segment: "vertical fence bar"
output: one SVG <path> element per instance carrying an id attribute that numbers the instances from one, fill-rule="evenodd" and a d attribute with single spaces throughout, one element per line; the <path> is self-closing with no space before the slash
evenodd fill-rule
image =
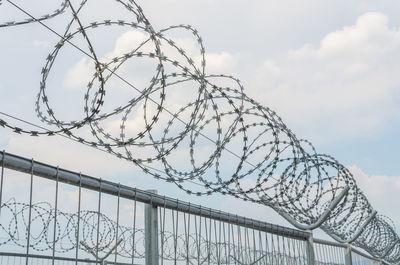
<path id="1" fill-rule="evenodd" d="M 4 170 L 4 166 L 5 154 L 5 150 L 3 150 L 2 164 L 1 171 L 0 189 L 0 217 L 1 215 L 2 202 L 3 192 L 3 186 Z"/>
<path id="2" fill-rule="evenodd" d="M 34 161 L 32 158 L 31 163 L 31 170 L 30 189 L 30 198 L 29 205 L 28 224 L 27 239 L 26 258 L 26 265 L 28 265 L 29 261 L 29 256 L 30 242 L 31 224 L 31 218 L 32 206 L 33 188 L 33 173 L 34 165 Z"/>
<path id="3" fill-rule="evenodd" d="M 229 255 L 227 251 L 227 245 L 229 249 L 229 243 L 230 245 L 229 237 L 227 241 L 226 239 L 226 234 L 225 227 L 225 223 L 222 223 L 223 229 L 223 239 L 225 243 L 224 245 L 225 257 L 225 263 L 229 263 Z"/>
<path id="4" fill-rule="evenodd" d="M 75 256 L 76 260 L 75 265 L 78 265 L 79 243 L 80 244 L 79 240 L 80 226 L 80 221 L 81 203 L 81 195 L 82 179 L 81 172 L 79 175 L 79 181 L 78 198 L 78 205 L 77 222 L 76 240 L 76 249 Z"/>
<path id="5" fill-rule="evenodd" d="M 172 219 L 173 231 L 174 249 L 174 264 L 176 265 L 177 263 L 177 250 L 178 230 L 178 211 L 172 211 Z M 177 201 L 177 205 L 179 203 L 178 199 Z M 176 213 L 176 219 L 174 214 L 174 213 Z"/>
<path id="6" fill-rule="evenodd" d="M 314 248 L 313 241 L 313 236 L 312 231 L 309 231 L 309 236 L 306 242 L 306 248 L 307 264 L 310 265 L 316 265 L 315 258 Z"/>
<path id="7" fill-rule="evenodd" d="M 164 252 L 165 230 L 166 216 L 165 197 L 164 195 L 164 200 L 163 213 L 161 218 L 161 207 L 160 210 L 160 220 L 162 220 L 162 226 L 161 223 L 160 221 L 161 237 L 161 265 L 165 264 L 164 263 Z"/>
<path id="8" fill-rule="evenodd" d="M 191 230 L 190 223 L 190 219 L 191 215 L 189 214 L 188 215 L 188 232 L 189 232 L 188 234 L 186 246 L 187 256 L 187 264 L 189 265 L 190 260 L 189 262 L 189 259 L 192 257 L 189 257 L 190 252 L 189 251 L 190 235 L 190 228 Z M 189 204 L 189 211 L 190 213 L 190 202 Z"/>
<path id="9" fill-rule="evenodd" d="M 137 194 L 135 189 L 134 203 L 133 208 L 133 225 L 132 229 L 133 233 L 132 240 L 132 265 L 134 264 L 135 254 L 135 250 L 136 246 L 135 242 L 136 228 L 136 222 L 137 204 Z"/>
<path id="10" fill-rule="evenodd" d="M 145 265 L 159 265 L 158 252 L 158 217 L 157 208 L 151 204 L 146 204 L 145 207 Z M 157 190 L 148 190 L 149 193 L 157 194 Z"/>
<path id="11" fill-rule="evenodd" d="M 207 256 L 207 264 L 210 265 L 210 246 L 211 240 L 209 236 L 209 228 L 207 226 L 207 218 L 204 218 L 204 226 L 206 242 Z"/>
<path id="12" fill-rule="evenodd" d="M 352 254 L 351 247 L 349 244 L 345 249 L 345 265 L 352 265 Z"/>
<path id="13" fill-rule="evenodd" d="M 96 245 L 96 250 L 95 254 L 96 254 L 95 258 L 96 260 L 96 264 L 99 260 L 99 236 L 100 230 L 99 232 L 100 226 L 100 221 L 101 205 L 102 187 L 102 181 L 100 178 L 100 182 L 98 196 L 99 194 L 98 201 L 98 209 L 97 213 L 98 217 L 97 224 L 97 228 Z"/>
<path id="14" fill-rule="evenodd" d="M 197 263 L 200 264 L 200 249 L 201 243 L 200 245 L 201 233 L 201 216 L 199 216 L 199 225 L 198 227 L 197 221 L 197 217 L 195 217 L 195 227 L 196 241 L 197 259 Z"/>
<path id="15" fill-rule="evenodd" d="M 117 222 L 116 229 L 115 244 L 118 244 L 119 241 L 119 224 L 120 206 L 120 184 L 118 184 L 118 190 L 117 207 Z M 116 265 L 117 261 L 118 249 L 118 245 L 117 245 L 115 249 L 115 253 L 114 262 Z"/>
<path id="16" fill-rule="evenodd" d="M 236 265 L 237 263 L 237 254 L 236 256 L 237 250 L 235 242 L 235 239 L 234 228 L 233 224 L 227 224 L 230 226 L 230 230 L 232 235 L 232 240 L 233 252 L 233 256 L 234 264 Z"/>
<path id="17" fill-rule="evenodd" d="M 170 224 L 166 220 L 165 213 L 166 209 L 172 209 L 172 216 L 173 240 L 175 264 L 188 264 L 197 257 L 197 264 L 233 263 L 238 264 L 264 264 L 269 260 L 275 263 L 292 265 L 301 261 L 301 265 L 334 264 L 342 264 L 349 265 L 362 263 L 379 262 L 371 256 L 361 253 L 350 245 L 326 242 L 313 238 L 312 232 L 298 234 L 294 234 L 293 239 L 286 232 L 267 232 L 254 220 L 247 219 L 245 223 L 232 215 L 228 215 L 229 219 L 220 212 L 210 209 L 202 211 L 200 207 L 176 200 L 176 206 L 172 204 L 166 205 L 173 200 L 164 198 L 163 203 L 155 190 L 143 195 L 143 191 L 139 191 L 140 199 L 134 190 L 134 215 L 132 235 L 132 264 L 135 257 L 135 245 L 142 246 L 142 241 L 135 242 L 136 224 L 136 200 L 140 203 L 145 202 L 145 238 L 146 264 L 158 265 L 164 256 L 164 244 L 168 243 L 165 238 L 165 226 Z M 69 183 L 67 176 L 72 173 L 57 168 L 57 175 L 54 167 L 43 170 L 45 166 L 37 162 L 26 160 L 19 171 L 30 174 L 30 182 L 29 203 L 24 210 L 29 210 L 29 215 L 23 217 L 24 222 L 28 221 L 24 229 L 27 243 L 26 248 L 26 257 L 22 254 L 14 257 L 18 264 L 23 264 L 25 258 L 26 264 L 39 263 L 39 257 L 30 252 L 36 252 L 36 226 L 35 221 L 38 217 L 38 213 L 33 205 L 33 196 L 37 197 L 34 193 L 39 186 L 34 177 L 44 177 L 56 182 L 53 236 L 53 254 L 46 257 L 48 264 L 54 263 L 58 264 L 63 258 L 55 256 L 55 246 L 61 242 L 57 238 L 56 233 L 61 231 L 60 225 L 64 225 L 63 213 L 58 205 L 60 203 L 62 187 L 58 183 Z M 101 228 L 107 217 L 101 214 L 104 202 L 104 193 L 118 196 L 117 218 L 116 222 L 117 228 L 123 220 L 120 198 L 132 199 L 133 193 L 128 194 L 129 189 L 121 185 L 99 180 L 100 184 L 96 184 L 96 179 L 85 180 L 86 176 L 79 175 L 79 179 L 71 177 L 71 184 L 79 187 L 79 196 L 77 222 L 75 227 L 76 245 L 76 264 L 78 264 L 78 250 L 81 246 L 85 247 L 85 241 L 79 241 L 80 232 L 81 188 L 98 191 L 98 202 L 97 217 L 95 212 L 92 219 L 97 218 L 97 244 L 89 250 L 96 248 L 96 262 L 106 261 L 97 255 L 103 253 L 105 248 L 100 248 L 104 234 Z M 0 162 L 1 169 L 0 190 L 0 205 L 6 200 L 4 192 L 3 182 L 6 174 L 4 167 L 16 170 L 9 165 L 11 159 L 6 157 L 3 150 L 3 156 Z M 109 251 L 115 254 L 114 263 L 123 259 L 116 248 Z M 118 229 L 114 235 L 117 243 L 123 231 Z M 51 234 L 51 216 L 46 227 Z M 194 223 L 195 237 L 191 234 L 192 219 Z M 173 256 L 167 245 L 168 259 Z M 265 236 L 265 243 L 261 238 L 261 231 Z M 255 241 L 258 229 L 259 242 Z M 137 252 L 137 257 L 142 258 L 142 253 Z M 82 232 L 86 231 L 81 220 Z M 159 229 L 162 236 L 161 243 L 159 239 Z M 160 216 L 162 207 L 164 217 Z M 3 218 L 7 216 L 3 209 Z M 171 260 L 167 260 L 166 264 L 171 264 Z M 227 236 L 224 226 L 227 225 Z M 201 250 L 206 254 L 201 256 Z M 0 257 L 0 263 L 5 259 Z M 47 241 L 52 235 L 48 234 Z M 233 232 L 237 226 L 237 233 Z M 265 255 L 261 252 L 265 248 Z M 268 237 L 272 238 L 270 243 Z M 24 253 L 25 245 L 22 250 Z"/>
<path id="18" fill-rule="evenodd" d="M 1 217 L 1 211 L 3 204 L 2 206 L 3 190 L 3 185 L 4 181 L 3 183 L 4 175 L 4 166 L 5 154 L 5 150 L 3 150 L 2 164 L 1 171 L 0 189 L 0 219 Z M 1 257 L 1 264 L 3 264 L 3 257 Z M 8 265 L 8 260 L 7 263 Z"/>
<path id="19" fill-rule="evenodd" d="M 184 225 L 185 243 L 185 251 L 186 251 L 185 255 L 186 261 L 186 265 L 189 265 L 189 237 L 190 229 L 189 231 L 190 218 L 186 226 L 186 214 L 184 211 L 183 215 L 184 221 Z M 189 218 L 191 217 L 187 217 Z"/>
<path id="20" fill-rule="evenodd" d="M 53 241 L 52 258 L 52 265 L 54 265 L 55 261 L 55 247 L 57 222 L 57 218 L 58 202 L 58 196 L 59 180 L 58 171 L 59 173 L 59 169 L 57 166 L 56 180 L 56 184 L 55 201 L 54 219 L 53 236 Z"/>

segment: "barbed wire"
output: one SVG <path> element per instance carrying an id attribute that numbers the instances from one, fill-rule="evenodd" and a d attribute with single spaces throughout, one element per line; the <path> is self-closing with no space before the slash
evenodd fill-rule
<path id="1" fill-rule="evenodd" d="M 42 15 L 41 17 L 37 18 L 29 18 L 25 20 L 21 21 L 10 21 L 4 22 L 0 21 L 0 27 L 7 27 L 20 25 L 27 24 L 35 22 L 42 21 L 52 18 L 64 12 L 67 7 L 67 1 L 63 1 L 58 9 L 55 10 L 51 13 Z M 3 0 L 0 0 L 0 5 L 1 5 Z"/>
<path id="2" fill-rule="evenodd" d="M 14 245 L 26 249 L 29 211 L 31 209 L 31 228 L 34 233 L 31 235 L 30 246 L 33 250 L 41 252 L 54 249 L 57 254 L 67 253 L 78 248 L 86 253 L 97 252 L 101 254 L 108 253 L 120 242 L 115 249 L 118 256 L 124 258 L 130 258 L 145 259 L 145 240 L 144 229 L 133 227 L 127 227 L 119 224 L 104 214 L 96 211 L 84 210 L 74 213 L 67 213 L 56 209 L 47 202 L 40 202 L 30 205 L 26 203 L 20 203 L 13 198 L 1 205 L 2 219 L 0 226 L 0 246 L 7 245 Z M 298 249 L 280 250 L 273 246 L 262 248 L 262 244 L 258 246 L 240 242 L 235 242 L 233 232 L 224 229 L 224 233 L 229 233 L 230 240 L 213 240 L 213 233 L 211 235 L 212 223 L 204 221 L 199 223 L 197 229 L 201 232 L 187 234 L 164 230 L 159 232 L 159 237 L 162 242 L 159 255 L 164 260 L 184 261 L 189 260 L 191 265 L 194 260 L 209 261 L 213 263 L 230 264 L 236 259 L 240 260 L 253 261 L 268 256 L 268 260 L 272 257 L 277 260 L 296 261 L 305 261 L 305 256 L 300 253 L 300 247 L 296 245 Z M 99 229 L 99 240 L 97 240 L 97 229 Z M 184 228 L 188 230 L 188 223 L 186 223 Z M 288 246 L 295 242 L 286 242 Z M 297 241 L 292 238 L 287 241 Z M 97 222 L 100 215 L 100 223 Z M 200 231 L 203 226 L 204 232 Z M 56 229 L 54 230 L 54 221 Z"/>
<path id="3" fill-rule="evenodd" d="M 390 262 L 400 262 L 399 237 L 387 217 L 377 215 L 365 196 L 358 187 L 351 172 L 331 156 L 318 153 L 309 141 L 298 139 L 275 112 L 247 96 L 239 79 L 228 75 L 211 75 L 206 73 L 206 54 L 202 39 L 196 29 L 189 25 L 171 26 L 161 30 L 155 30 L 135 0 L 113 0 L 131 13 L 135 22 L 107 19 L 84 24 L 80 19 L 81 9 L 87 4 L 86 0 L 82 1 L 77 10 L 66 0 L 56 12 L 37 19 L 32 16 L 24 22 L 13 21 L 0 24 L 4 28 L 10 26 L 36 22 L 46 27 L 61 38 L 47 57 L 41 75 L 40 87 L 35 106 L 36 114 L 41 121 L 58 129 L 50 131 L 34 131 L 17 127 L 0 118 L 0 126 L 8 128 L 16 133 L 34 136 L 63 134 L 79 142 L 104 149 L 122 159 L 132 162 L 147 174 L 174 184 L 189 194 L 200 195 L 210 195 L 217 192 L 271 207 L 298 227 L 320 227 L 338 241 L 353 242 L 376 257 L 384 257 Z M 83 96 L 83 117 L 79 120 L 63 120 L 58 117 L 50 102 L 48 92 L 48 79 L 59 55 L 67 43 L 91 59 L 93 64 L 93 74 Z M 105 60 L 99 58 L 88 34 L 106 27 L 121 27 L 140 32 L 147 37 L 137 46 L 131 47 L 130 51 Z M 153 63 L 155 70 L 147 85 L 135 85 L 117 73 L 124 64 L 145 58 Z M 112 111 L 105 111 L 107 85 L 114 76 L 137 93 Z M 167 34 L 178 29 L 192 34 L 199 49 L 198 61 L 175 40 Z M 44 20 L 68 11 L 72 18 L 66 21 L 66 29 L 63 34 L 59 34 L 44 24 Z M 88 53 L 71 42 L 78 36 L 83 38 L 89 48 Z M 117 117 L 120 121 L 117 133 L 109 129 L 110 122 Z M 178 105 L 173 103 L 179 91 L 182 95 Z M 202 187 L 194 187 L 190 184 L 195 180 L 201 183 Z M 24 12 L 30 14 L 9 0 L 5 0 Z M 82 136 L 82 131 L 90 131 L 91 136 Z M 143 117 L 138 116 L 139 109 Z M 136 130 L 132 130 L 132 121 Z"/>
<path id="4" fill-rule="evenodd" d="M 56 212 L 49 203 L 45 202 L 36 203 L 31 206 L 26 203 L 21 203 L 12 199 L 2 205 L 2 222 L 0 225 L 1 232 L 3 236 L 0 240 L 0 246 L 13 244 L 17 246 L 25 248 L 27 243 L 28 215 L 30 207 L 32 212 L 31 223 L 33 233 L 30 242 L 30 246 L 33 250 L 40 251 L 44 251 L 53 249 L 53 242 L 56 241 L 56 253 L 65 253 L 75 249 L 77 244 L 77 238 L 79 235 L 78 248 L 87 251 L 86 245 L 92 248 L 98 248 L 100 252 L 107 252 L 114 246 L 116 234 L 116 223 L 101 212 L 87 210 L 72 214 L 59 211 Z M 125 255 L 135 253 L 135 257 L 144 257 L 144 252 L 139 248 L 144 246 L 143 238 L 144 234 L 143 229 L 135 229 L 135 232 L 130 228 L 119 226 L 119 237 L 124 240 L 118 247 L 120 255 Z M 99 236 L 99 243 L 97 246 L 97 225 L 98 215 L 100 215 Z M 53 241 L 53 225 L 56 221 L 56 235 Z M 137 246 L 134 253 L 133 251 L 134 239 Z M 78 236 L 78 222 L 80 227 Z"/>

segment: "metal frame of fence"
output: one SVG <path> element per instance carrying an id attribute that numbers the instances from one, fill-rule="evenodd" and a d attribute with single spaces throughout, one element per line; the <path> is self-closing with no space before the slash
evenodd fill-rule
<path id="1" fill-rule="evenodd" d="M 0 195 L 0 209 L 4 206 L 3 197 L 4 168 L 30 174 L 30 189 L 29 204 L 22 205 L 26 213 L 24 219 L 28 218 L 28 223 L 24 229 L 26 233 L 26 253 L 0 252 L 0 265 L 3 264 L 3 257 L 12 257 L 21 259 L 20 263 L 13 264 L 32 264 L 33 259 L 47 260 L 51 264 L 62 264 L 56 261 L 70 262 L 69 264 L 147 264 L 155 265 L 162 264 L 291 264 L 326 265 L 341 264 L 345 265 L 378 264 L 388 264 L 384 260 L 380 260 L 361 252 L 350 245 L 313 238 L 311 231 L 304 231 L 276 225 L 224 212 L 159 195 L 154 191 L 145 191 L 51 166 L 46 164 L 7 153 L 3 151 L 0 155 L 1 166 Z M 47 223 L 46 229 L 50 230 L 54 228 L 53 239 L 45 238 L 53 255 L 39 255 L 30 253 L 31 245 L 31 219 L 37 206 L 33 203 L 32 198 L 33 181 L 36 176 L 56 182 L 54 207 L 49 212 L 54 213 Z M 78 220 L 76 227 L 68 232 L 77 238 L 75 258 L 56 256 L 56 232 L 58 224 L 57 216 L 64 215 L 59 209 L 58 194 L 59 183 L 71 185 L 79 188 L 79 206 L 77 215 L 71 215 L 70 220 Z M 124 198 L 134 202 L 136 211 L 136 202 L 143 203 L 144 207 L 143 221 L 144 225 L 143 234 L 144 255 L 141 259 L 142 263 L 135 263 L 135 242 L 136 229 L 129 233 L 133 236 L 132 251 L 132 259 L 128 262 L 119 262 L 117 258 L 120 245 L 127 243 L 119 238 L 118 233 L 127 230 L 121 230 L 119 222 L 120 210 L 120 200 Z M 81 193 L 82 189 L 98 192 L 98 209 L 92 213 L 91 218 L 97 218 L 97 231 L 91 231 L 97 233 L 95 247 L 89 247 L 83 242 L 79 243 Z M 100 248 L 99 236 L 100 224 L 105 217 L 101 216 L 101 199 L 104 193 L 118 198 L 117 221 L 112 223 L 116 238 L 108 242 L 110 246 Z M 78 258 L 79 246 L 93 255 L 95 259 L 84 259 Z M 99 258 L 99 252 L 107 253 L 103 258 Z M 167 234 L 166 225 L 173 232 Z M 134 216 L 134 230 L 136 219 L 136 212 Z M 107 258 L 115 255 L 115 259 Z M 0 218 L 3 216 L 0 210 Z M 104 239 L 102 234 L 100 240 Z"/>

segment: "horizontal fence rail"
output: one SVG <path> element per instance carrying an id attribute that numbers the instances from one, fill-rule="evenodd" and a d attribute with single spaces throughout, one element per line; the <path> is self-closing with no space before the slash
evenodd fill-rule
<path id="1" fill-rule="evenodd" d="M 46 14 L 38 7 L 26 1 L 22 4 L 7 0 L 1 7 L 10 8 L 12 19 L 0 23 L 0 28 L 8 30 L 28 24 L 44 27 L 59 40 L 50 50 L 40 73 L 40 84 L 35 103 L 35 111 L 39 119 L 52 128 L 46 129 L 6 113 L 1 113 L 0 126 L 11 132 L 34 137 L 60 135 L 75 141 L 109 153 L 136 165 L 146 175 L 174 183 L 187 193 L 200 196 L 215 194 L 228 195 L 272 208 L 297 229 L 306 231 L 320 228 L 337 242 L 354 245 L 372 255 L 393 263 L 400 263 L 400 238 L 388 217 L 378 214 L 357 184 L 353 175 L 346 167 L 330 155 L 319 153 L 309 141 L 298 138 L 276 112 L 247 95 L 245 87 L 237 77 L 223 74 L 207 74 L 206 49 L 198 30 L 188 24 L 172 25 L 157 29 L 146 16 L 145 12 L 136 0 L 124 0 L 108 1 L 104 10 L 108 10 L 106 17 L 84 0 L 79 7 L 74 1 L 64 0 L 62 5 Z M 208 213 L 200 207 L 174 201 L 87 177 L 83 179 L 72 172 L 63 171 L 57 174 L 57 183 L 71 183 L 92 191 L 98 189 L 100 202 L 103 194 L 131 200 L 134 195 L 139 202 L 208 218 L 301 240 L 305 232 L 297 232 L 212 210 Z M 62 82 L 61 75 L 54 75 L 54 67 L 65 59 L 70 62 L 70 52 L 82 55 L 91 62 L 92 73 L 84 73 L 87 90 L 71 94 L 69 90 L 58 89 L 57 95 L 65 95 L 84 112 L 83 119 L 67 118 L 76 105 L 53 103 L 49 94 L 55 80 Z M 114 32 L 130 30 L 144 38 L 131 46 L 129 50 L 116 52 L 112 57 L 102 59 L 96 44 L 112 28 Z M 25 163 L 22 170 L 53 179 L 55 169 L 40 165 Z M 132 83 L 119 71 L 133 64 L 146 71 L 138 73 L 139 79 Z M 108 109 L 109 97 L 105 95 L 108 86 L 114 87 L 112 105 L 117 104 L 115 109 Z M 189 37 L 196 45 L 187 50 L 177 36 Z M 318 254 L 311 250 L 312 240 L 307 238 L 307 258 L 313 260 Z M 65 32 L 46 23 L 53 18 L 65 27 Z M 152 233 L 144 245 L 154 247 L 156 234 Z M 157 221 L 156 214 L 149 212 L 148 221 L 154 225 Z M 250 188 L 241 181 L 248 178 L 257 180 Z M 25 14 L 23 21 L 12 12 L 17 10 Z M 109 42 L 100 42 L 107 48 L 116 39 L 110 37 Z M 28 221 L 27 246 L 31 239 Z M 25 56 L 15 56 L 25 64 Z M 128 129 L 131 122 L 135 123 L 135 130 Z M 57 195 L 53 212 L 58 210 Z M 64 108 L 62 120 L 57 114 Z M 32 191 L 26 191 L 30 195 L 29 206 L 32 200 Z M 31 218 L 32 211 L 29 207 L 27 218 Z M 81 47 L 85 42 L 90 50 Z M 18 76 L 27 74 L 13 71 Z M 151 76 L 147 83 L 141 82 Z M 85 106 L 81 109 L 82 98 Z M 127 87 L 131 93 L 125 94 Z M 177 94 L 180 101 L 176 104 Z M 94 1 L 98 5 L 103 1 Z"/>
<path id="2" fill-rule="evenodd" d="M 3 161 L 5 167 L 27 173 L 53 180 L 56 180 L 58 175 L 58 181 L 77 186 L 80 185 L 84 188 L 96 191 L 100 189 L 104 193 L 125 198 L 130 199 L 134 199 L 140 202 L 168 208 L 205 217 L 216 219 L 226 222 L 233 223 L 246 227 L 252 228 L 266 232 L 302 239 L 306 239 L 310 236 L 308 232 L 293 229 L 271 224 L 256 220 L 227 213 L 198 205 L 192 204 L 176 199 L 166 197 L 149 192 L 99 179 L 85 175 L 62 169 L 24 158 L 6 153 L 0 153 L 0 160 Z"/>
<path id="3" fill-rule="evenodd" d="M 155 191 L 145 191 L 77 173 L 4 152 L 0 156 L 1 166 L 0 207 L 0 264 L 99 264 L 106 265 L 149 264 L 153 265 L 164 264 L 254 264 L 329 265 L 388 264 L 383 261 L 372 257 L 346 244 L 312 238 L 312 232 L 293 229 L 235 215 L 156 194 Z"/>

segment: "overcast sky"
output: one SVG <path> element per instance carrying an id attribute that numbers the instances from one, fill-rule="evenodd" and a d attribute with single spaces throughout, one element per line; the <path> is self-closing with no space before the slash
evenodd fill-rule
<path id="1" fill-rule="evenodd" d="M 205 45 L 207 56 L 207 74 L 232 74 L 241 80 L 248 95 L 276 111 L 296 134 L 313 142 L 318 152 L 332 155 L 351 170 L 373 206 L 382 213 L 392 217 L 396 224 L 400 227 L 400 212 L 396 203 L 400 198 L 400 122 L 400 1 L 371 1 L 349 0 L 328 1 L 314 0 L 297 1 L 175 0 L 147 0 L 138 2 L 156 30 L 177 24 L 189 24 L 198 29 Z M 0 148 L 12 153 L 74 170 L 147 189 L 158 189 L 159 193 L 175 197 L 179 196 L 195 202 L 272 222 L 281 222 L 270 210 L 228 198 L 190 198 L 173 185 L 147 178 L 134 166 L 109 155 L 60 137 L 38 138 L 16 135 L 0 127 Z M 35 95 L 39 92 L 40 72 L 47 56 L 59 38 L 38 24 L 16 27 L 0 28 L 0 111 L 10 114 L 41 125 L 34 112 Z M 79 88 L 86 83 L 81 77 L 90 75 L 90 61 L 71 47 L 65 47 L 49 81 L 51 85 L 53 101 L 59 107 L 61 115 L 80 113 L 82 103 L 77 104 L 74 95 L 84 95 Z M 92 40 L 103 58 L 110 58 L 138 41 L 142 36 L 125 29 L 114 31 L 106 31 Z M 112 0 L 101 0 L 90 3 L 85 22 L 110 18 L 121 18 L 129 21 L 137 19 L 124 12 L 119 13 Z M 23 20 L 27 18 L 5 1 L 0 7 L 0 23 L 10 20 Z M 55 1 L 42 0 L 39 8 L 26 1 L 18 0 L 19 4 L 37 16 L 43 14 L 44 6 L 51 6 L 48 10 L 56 9 Z M 45 22 L 62 34 L 69 16 L 66 14 Z M 187 35 L 180 36 L 182 43 L 190 52 L 196 40 Z M 60 87 L 64 89 L 61 94 L 56 89 Z"/>

